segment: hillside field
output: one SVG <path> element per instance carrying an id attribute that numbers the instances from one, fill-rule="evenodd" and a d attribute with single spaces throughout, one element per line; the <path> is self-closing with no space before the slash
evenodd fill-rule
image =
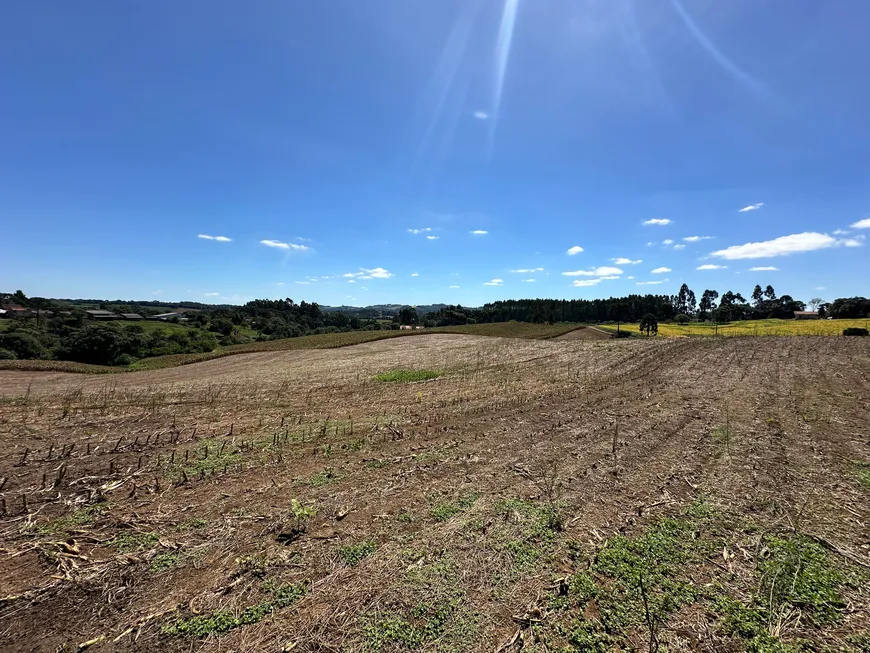
<path id="1" fill-rule="evenodd" d="M 336 348 L 255 351 L 181 366 L 108 376 L 17 370 L 0 370 L 0 636 L 0 651 L 392 652 L 415 651 L 511 653 L 640 651 L 731 652 L 868 651 L 870 635 L 870 338 L 680 338 L 553 340 L 555 328 L 527 325 L 527 339 L 482 337 L 473 331 L 393 337 Z"/>
<path id="2" fill-rule="evenodd" d="M 659 323 L 658 330 L 659 336 L 782 336 L 840 336 L 845 328 L 851 327 L 870 328 L 870 319 L 804 320 L 763 319 L 765 320 L 750 320 L 721 324 L 710 322 L 694 322 L 684 325 L 664 323 Z M 625 329 L 635 334 L 639 334 L 639 324 L 628 323 L 620 325 L 620 329 Z M 616 325 L 609 324 L 599 327 L 615 332 Z"/>

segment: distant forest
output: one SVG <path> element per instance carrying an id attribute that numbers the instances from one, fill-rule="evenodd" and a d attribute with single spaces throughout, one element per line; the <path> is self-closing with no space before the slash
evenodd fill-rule
<path id="1" fill-rule="evenodd" d="M 792 318 L 795 311 L 806 310 L 806 304 L 787 295 L 778 296 L 772 287 L 755 286 L 748 299 L 739 293 L 705 289 L 699 296 L 684 283 L 675 295 L 643 295 L 591 300 L 528 299 L 497 301 L 475 309 L 454 304 L 419 307 L 388 305 L 362 308 L 344 307 L 348 312 L 303 301 L 296 304 L 292 299 L 251 301 L 242 306 L 218 306 L 189 302 L 174 304 L 156 301 L 132 302 L 108 302 L 100 300 L 58 300 L 27 296 L 21 291 L 0 295 L 0 306 L 23 306 L 30 312 L 0 321 L 0 359 L 55 359 L 105 365 L 128 365 L 139 359 L 161 355 L 210 351 L 220 346 L 341 331 L 399 329 L 403 324 L 430 327 L 514 321 L 541 323 L 573 322 L 582 323 L 637 322 L 650 313 L 660 321 L 712 320 L 719 322 L 768 318 Z M 870 300 L 863 297 L 840 298 L 828 303 L 817 297 L 809 302 L 822 318 L 862 318 L 870 316 Z M 88 319 L 84 309 L 97 307 L 119 312 L 136 312 L 146 316 L 174 310 L 188 309 L 165 322 L 95 322 Z"/>

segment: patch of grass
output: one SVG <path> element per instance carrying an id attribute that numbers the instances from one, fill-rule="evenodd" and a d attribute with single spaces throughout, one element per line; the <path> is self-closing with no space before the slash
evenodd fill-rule
<path id="1" fill-rule="evenodd" d="M 276 586 L 264 583 L 264 589 L 271 594 L 270 598 L 246 608 L 238 615 L 226 610 L 219 610 L 206 615 L 199 615 L 185 619 L 179 619 L 162 627 L 160 631 L 162 635 L 197 639 L 212 635 L 219 635 L 237 628 L 257 623 L 267 616 L 276 611 L 290 606 L 307 592 L 308 583 L 299 583 Z"/>
<path id="2" fill-rule="evenodd" d="M 413 565 L 406 573 L 405 583 L 417 598 L 416 603 L 404 612 L 395 611 L 362 618 L 363 641 L 362 650 L 368 652 L 427 649 L 449 653 L 460 653 L 468 650 L 468 645 L 477 631 L 477 618 L 466 609 L 459 569 L 450 554 L 444 554 L 422 566 Z"/>
<path id="3" fill-rule="evenodd" d="M 860 461 L 854 461 L 856 468 L 855 475 L 859 483 L 866 488 L 870 489 L 870 462 Z"/>
<path id="4" fill-rule="evenodd" d="M 367 557 L 373 554 L 376 550 L 376 544 L 372 541 L 363 541 L 357 544 L 340 547 L 338 551 L 340 558 L 349 566 L 355 566 Z"/>
<path id="5" fill-rule="evenodd" d="M 88 525 L 97 519 L 108 510 L 107 504 L 95 504 L 75 511 L 67 516 L 56 519 L 41 525 L 36 526 L 35 532 L 42 535 L 48 535 L 71 530 L 78 526 Z"/>
<path id="6" fill-rule="evenodd" d="M 206 547 L 198 547 L 191 550 L 186 550 L 182 549 L 174 551 L 166 551 L 159 553 L 152 558 L 149 567 L 150 573 L 159 573 L 183 566 L 192 560 L 200 559 L 205 553 Z"/>
<path id="7" fill-rule="evenodd" d="M 430 516 L 438 522 L 443 522 L 462 512 L 472 506 L 479 496 L 477 493 L 470 493 L 460 497 L 456 500 L 437 503 L 430 508 Z"/>
<path id="8" fill-rule="evenodd" d="M 411 512 L 406 510 L 401 510 L 403 511 L 398 512 L 396 516 L 397 521 L 405 523 L 413 523 L 414 517 Z"/>
<path id="9" fill-rule="evenodd" d="M 205 527 L 209 522 L 203 518 L 192 518 L 180 523 L 176 527 L 177 531 L 183 532 L 197 530 Z"/>
<path id="10" fill-rule="evenodd" d="M 783 537 L 768 535 L 763 538 L 764 554 L 758 565 L 758 571 L 761 577 L 760 595 L 768 598 L 768 611 L 773 615 L 781 615 L 796 607 L 819 627 L 838 621 L 844 606 L 839 587 L 846 581 L 844 574 L 832 565 L 824 548 L 815 541 L 799 536 Z"/>
<path id="11" fill-rule="evenodd" d="M 511 565 L 508 576 L 534 565 L 550 548 L 556 534 L 563 529 L 562 505 L 545 505 L 519 499 L 508 499 L 497 502 L 494 509 L 501 519 L 495 521 L 492 527 L 491 536 L 493 548 L 507 555 Z"/>
<path id="12" fill-rule="evenodd" d="M 293 518 L 299 521 L 307 519 L 316 515 L 317 509 L 311 504 L 304 504 L 294 498 L 291 501 L 290 511 Z"/>
<path id="13" fill-rule="evenodd" d="M 338 481 L 342 478 L 334 473 L 333 469 L 325 469 L 318 473 L 304 479 L 299 479 L 295 481 L 295 485 L 301 485 L 316 488 L 325 486 Z"/>
<path id="14" fill-rule="evenodd" d="M 378 459 L 374 460 L 371 460 L 366 463 L 366 467 L 373 469 L 378 469 L 386 467 L 393 463 L 393 461 L 388 459 Z"/>
<path id="15" fill-rule="evenodd" d="M 108 544 L 113 547 L 120 553 L 132 553 L 151 548 L 155 544 L 159 541 L 159 535 L 154 532 L 120 532 Z"/>
<path id="16" fill-rule="evenodd" d="M 393 382 L 398 383 L 417 382 L 439 378 L 443 373 L 437 370 L 420 369 L 416 370 L 404 369 L 399 369 L 383 372 L 375 375 L 374 379 L 381 382 Z"/>

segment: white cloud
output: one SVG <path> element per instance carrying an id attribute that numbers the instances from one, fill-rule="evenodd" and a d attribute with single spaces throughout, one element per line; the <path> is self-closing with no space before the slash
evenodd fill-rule
<path id="1" fill-rule="evenodd" d="M 198 238 L 220 242 L 231 242 L 232 240 L 231 238 L 224 236 L 213 236 L 205 234 L 198 234 L 197 236 Z"/>
<path id="2" fill-rule="evenodd" d="M 607 275 L 609 276 L 598 277 L 602 280 L 615 280 L 620 278 L 620 276 L 616 275 Z"/>
<path id="3" fill-rule="evenodd" d="M 835 235 L 846 235 L 852 232 L 842 229 L 837 229 L 832 232 Z"/>
<path id="4" fill-rule="evenodd" d="M 688 242 L 698 242 L 704 240 L 712 239 L 714 237 L 708 236 L 691 236 L 689 237 L 685 237 L 681 240 Z"/>
<path id="5" fill-rule="evenodd" d="M 408 232 L 416 235 L 433 231 L 433 229 L 428 227 L 424 228 L 414 229 L 407 229 Z"/>
<path id="6" fill-rule="evenodd" d="M 274 240 L 261 240 L 260 243 L 268 247 L 295 251 L 308 251 L 311 249 L 307 246 L 293 243 L 282 242 Z"/>
<path id="7" fill-rule="evenodd" d="M 603 266 L 589 270 L 585 270 L 569 271 L 561 273 L 565 276 L 581 276 L 602 277 L 616 275 L 621 275 L 623 271 L 619 268 Z"/>
<path id="8" fill-rule="evenodd" d="M 650 241 L 646 243 L 646 246 L 654 246 L 656 243 L 654 241 Z"/>
<path id="9" fill-rule="evenodd" d="M 715 270 L 724 269 L 728 267 L 714 264 L 705 264 L 695 268 L 698 270 Z"/>
<path id="10" fill-rule="evenodd" d="M 737 245 L 713 252 L 711 255 L 731 260 L 783 256 L 795 253 L 824 249 L 847 243 L 836 239 L 829 235 L 815 232 L 806 232 L 798 234 L 783 236 L 767 241 L 747 243 L 743 245 Z"/>
<path id="11" fill-rule="evenodd" d="M 850 225 L 853 229 L 870 229 L 870 218 L 866 218 L 861 220 Z"/>
<path id="12" fill-rule="evenodd" d="M 155 290 L 150 294 L 157 296 L 155 295 L 159 295 L 163 294 L 163 291 L 161 290 Z"/>
<path id="13" fill-rule="evenodd" d="M 470 234 L 475 235 L 484 235 L 488 234 L 488 231 L 484 230 L 474 230 L 469 232 Z"/>
<path id="14" fill-rule="evenodd" d="M 747 212 L 759 209 L 765 205 L 762 201 L 761 203 L 759 203 L 747 206 L 739 210 L 739 212 Z"/>
<path id="15" fill-rule="evenodd" d="M 216 292 L 207 292 L 209 293 L 204 293 L 204 296 L 209 297 L 215 297 L 220 296 L 220 293 Z"/>
<path id="16" fill-rule="evenodd" d="M 642 224 L 646 226 L 653 225 L 657 225 L 662 226 L 670 224 L 672 220 L 665 218 L 654 218 L 644 221 Z"/>
<path id="17" fill-rule="evenodd" d="M 663 246 L 664 245 L 671 245 L 675 242 L 671 239 L 666 239 L 662 241 Z"/>
<path id="18" fill-rule="evenodd" d="M 772 266 L 756 266 L 751 268 L 750 267 L 750 271 L 777 271 L 780 269 L 779 268 Z"/>
<path id="19" fill-rule="evenodd" d="M 676 250 L 680 250 L 685 249 L 686 245 L 684 244 L 675 244 L 673 248 Z"/>
<path id="20" fill-rule="evenodd" d="M 489 118 L 489 114 L 483 111 L 476 111 L 473 113 L 473 117 L 479 120 L 488 120 Z"/>
<path id="21" fill-rule="evenodd" d="M 846 239 L 840 242 L 847 247 L 859 247 L 863 245 L 864 237 L 862 235 L 854 238 Z"/>
<path id="22" fill-rule="evenodd" d="M 533 278 L 529 278 L 531 279 L 522 279 L 521 282 L 527 283 L 531 283 L 537 281 Z"/>
<path id="23" fill-rule="evenodd" d="M 428 235 L 425 237 L 429 240 L 436 240 L 440 238 L 439 236 L 429 235 Z"/>
<path id="24" fill-rule="evenodd" d="M 568 249 L 566 253 L 572 256 L 580 253 L 584 251 L 582 247 L 578 246 L 575 245 Z"/>
<path id="25" fill-rule="evenodd" d="M 486 282 L 482 285 L 493 286 L 499 286 L 503 284 L 503 280 L 498 278 L 494 278 L 488 282 Z"/>
<path id="26" fill-rule="evenodd" d="M 356 283 L 356 279 L 348 279 L 348 283 Z"/>
<path id="27" fill-rule="evenodd" d="M 385 269 L 380 267 L 372 269 L 360 268 L 359 272 L 351 273 L 345 273 L 340 276 L 351 279 L 370 279 L 374 278 L 383 279 L 389 278 L 395 276 Z"/>
<path id="28" fill-rule="evenodd" d="M 642 263 L 642 260 L 638 259 L 639 260 L 632 260 L 628 258 L 618 257 L 620 258 L 614 258 L 610 259 L 614 264 L 621 265 L 632 265 Z"/>
<path id="29" fill-rule="evenodd" d="M 310 281 L 294 281 L 294 283 L 301 285 L 309 285 L 310 283 Z"/>
<path id="30" fill-rule="evenodd" d="M 628 276 L 627 279 L 632 280 L 636 279 L 635 278 L 634 276 Z"/>
<path id="31" fill-rule="evenodd" d="M 662 279 L 664 280 L 656 281 L 640 281 L 636 282 L 636 285 L 640 286 L 651 285 L 656 285 L 664 283 L 670 280 L 668 279 Z"/>
<path id="32" fill-rule="evenodd" d="M 600 277 L 595 279 L 582 279 L 584 280 L 576 279 L 574 280 L 572 285 L 575 287 L 589 287 L 597 285 L 601 281 Z"/>
<path id="33" fill-rule="evenodd" d="M 412 277 L 418 277 L 419 275 L 420 274 L 416 272 L 409 275 Z"/>
<path id="34" fill-rule="evenodd" d="M 448 287 L 451 289 L 458 289 L 461 287 L 457 285 L 452 285 Z"/>
<path id="35" fill-rule="evenodd" d="M 827 289 L 823 286 L 822 286 L 815 287 L 815 290 L 823 290 Z"/>
<path id="36" fill-rule="evenodd" d="M 516 269 L 510 270 L 510 272 L 515 273 L 531 273 L 535 272 L 544 271 L 544 267 L 537 267 L 539 268 L 529 269 Z"/>
<path id="37" fill-rule="evenodd" d="M 654 274 L 659 274 L 671 272 L 672 270 L 669 268 L 663 266 L 652 270 L 651 272 Z"/>

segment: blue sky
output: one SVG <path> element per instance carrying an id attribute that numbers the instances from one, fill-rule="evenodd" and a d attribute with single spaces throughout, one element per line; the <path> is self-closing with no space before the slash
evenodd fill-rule
<path id="1" fill-rule="evenodd" d="M 329 304 L 450 302 L 471 305 L 517 297 L 595 298 L 647 291 L 673 294 L 684 280 L 699 294 L 704 288 L 748 292 L 756 282 L 803 299 L 869 294 L 865 236 L 870 233 L 870 101 L 867 3 L 806 0 L 333 0 L 329 2 L 157 0 L 145 3 L 12 0 L 0 5 L 0 234 L 0 290 L 22 289 L 30 295 L 181 300 L 219 302 L 283 296 Z"/>

